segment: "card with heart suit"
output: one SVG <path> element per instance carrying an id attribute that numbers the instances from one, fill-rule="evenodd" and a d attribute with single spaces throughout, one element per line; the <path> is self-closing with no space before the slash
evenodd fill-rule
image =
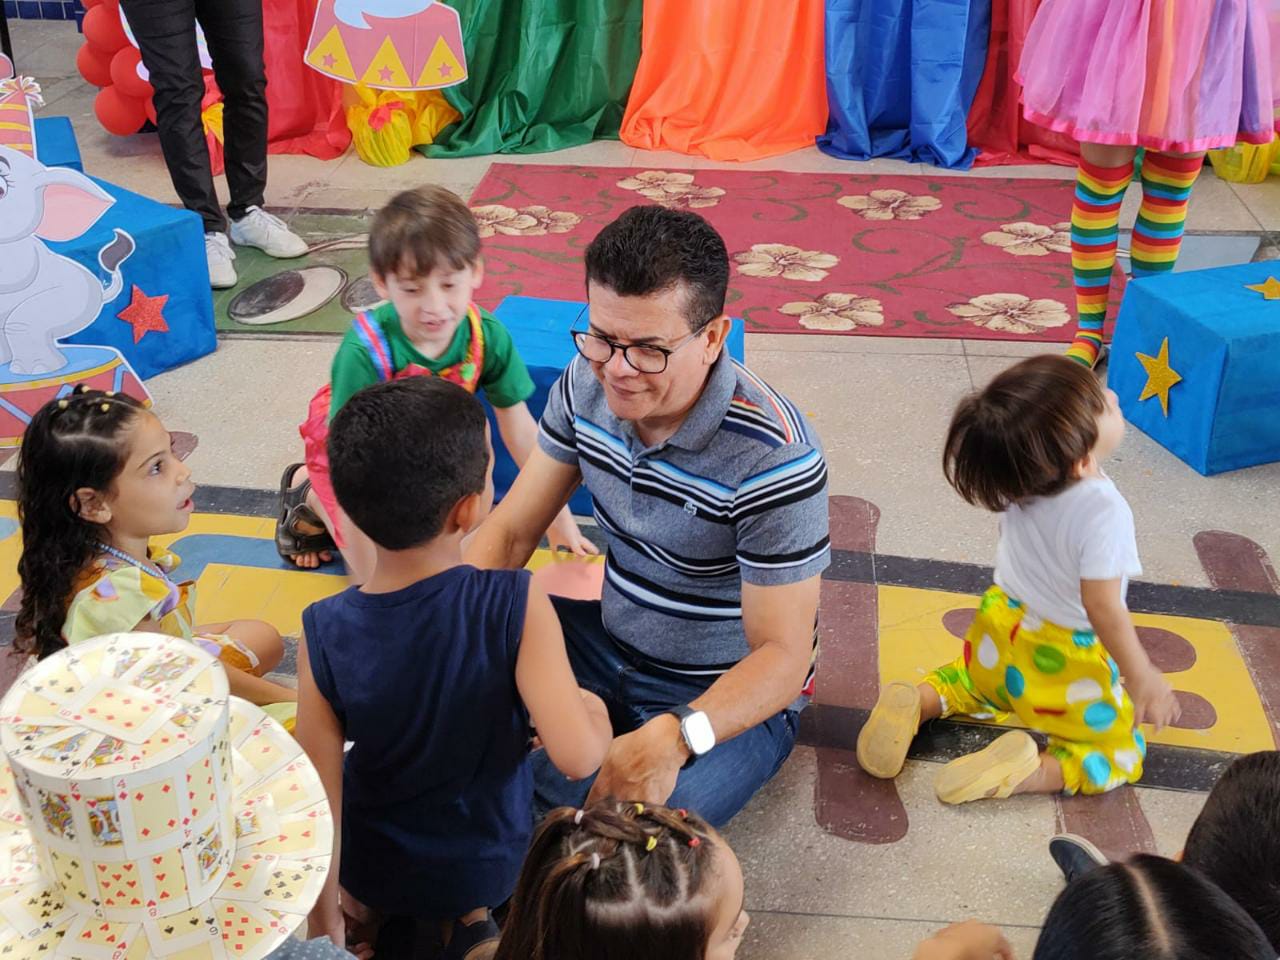
<path id="1" fill-rule="evenodd" d="M 121 960 L 261 960 L 304 922 L 327 876 L 334 837 L 332 821 L 319 776 L 294 740 L 258 708 L 228 696 L 225 669 L 207 653 L 177 638 L 114 634 L 46 659 L 21 676 L 0 708 L 0 856 L 0 950 L 13 942 L 16 955 Z"/>

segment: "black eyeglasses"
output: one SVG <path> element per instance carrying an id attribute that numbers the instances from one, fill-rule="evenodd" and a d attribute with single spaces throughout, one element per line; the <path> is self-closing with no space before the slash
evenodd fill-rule
<path id="1" fill-rule="evenodd" d="M 705 325 L 670 348 L 647 344 L 622 344 L 593 333 L 582 331 L 570 331 L 577 352 L 590 362 L 603 364 L 609 362 L 617 351 L 621 351 L 627 364 L 638 372 L 646 374 L 660 374 L 666 370 L 671 355 L 700 336 L 706 330 Z"/>

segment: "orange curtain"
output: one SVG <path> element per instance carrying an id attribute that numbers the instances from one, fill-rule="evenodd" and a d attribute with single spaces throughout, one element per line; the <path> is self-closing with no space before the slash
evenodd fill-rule
<path id="1" fill-rule="evenodd" d="M 642 52 L 619 137 L 627 144 L 646 149 L 664 149 L 721 160 L 744 161 L 781 154 L 811 145 L 826 128 L 828 114 L 824 56 L 824 0 L 732 0 L 644 0 Z"/>

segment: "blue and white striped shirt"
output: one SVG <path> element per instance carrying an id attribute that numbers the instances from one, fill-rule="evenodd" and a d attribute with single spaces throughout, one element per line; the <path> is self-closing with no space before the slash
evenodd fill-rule
<path id="1" fill-rule="evenodd" d="M 630 423 L 612 415 L 603 389 L 585 360 L 576 357 L 551 391 L 540 427 L 540 448 L 559 462 L 577 466 L 595 502 L 595 518 L 608 538 L 602 620 L 615 641 L 656 666 L 713 680 L 748 654 L 741 612 L 741 584 L 780 585 L 796 583 L 820 574 L 830 562 L 826 465 L 819 442 L 793 404 L 724 353 L 712 369 L 702 395 L 673 437 L 653 447 L 644 447 Z"/>

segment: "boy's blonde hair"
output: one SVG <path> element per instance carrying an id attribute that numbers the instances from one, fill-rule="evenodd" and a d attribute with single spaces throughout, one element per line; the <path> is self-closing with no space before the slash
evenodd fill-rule
<path id="1" fill-rule="evenodd" d="M 447 189 L 433 185 L 401 192 L 375 214 L 369 238 L 370 269 L 377 276 L 425 277 L 438 267 L 445 266 L 454 270 L 475 266 L 481 255 L 481 242 L 477 224 L 470 210 L 462 199 Z"/>

